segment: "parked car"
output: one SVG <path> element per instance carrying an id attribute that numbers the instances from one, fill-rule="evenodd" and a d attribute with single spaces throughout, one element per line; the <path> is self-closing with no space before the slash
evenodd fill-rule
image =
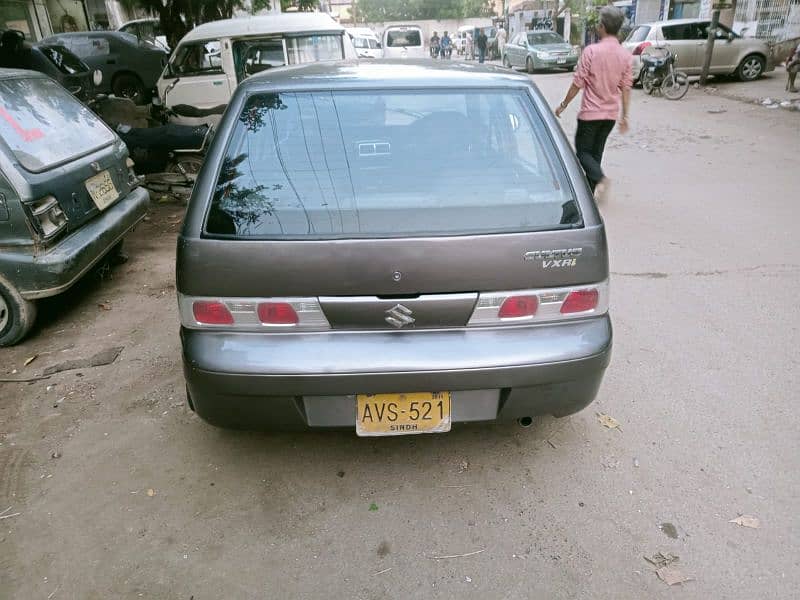
<path id="1" fill-rule="evenodd" d="M 651 48 L 666 49 L 677 56 L 675 68 L 689 75 L 699 75 L 702 71 L 705 55 L 710 21 L 701 19 L 681 19 L 638 25 L 632 30 L 623 44 L 633 54 L 632 73 L 634 80 L 638 80 L 642 67 L 641 54 Z M 751 81 L 760 77 L 763 73 L 774 69 L 769 48 L 764 41 L 751 38 L 744 38 L 720 23 L 716 32 L 711 64 L 709 73 L 717 75 L 735 75 L 743 81 Z"/>
<path id="2" fill-rule="evenodd" d="M 35 300 L 64 292 L 102 258 L 119 249 L 124 236 L 144 217 L 149 199 L 147 192 L 138 186 L 125 145 L 97 116 L 48 76 L 31 71 L 0 69 L 0 346 L 11 345 L 21 340 L 33 326 L 36 314 Z"/>
<path id="3" fill-rule="evenodd" d="M 138 39 L 152 42 L 169 53 L 171 51 L 168 41 L 161 28 L 160 19 L 156 18 L 147 18 L 128 21 L 119 27 L 118 31 L 136 36 Z"/>
<path id="4" fill-rule="evenodd" d="M 199 175 L 179 238 L 176 267 L 184 367 L 190 407 L 211 424 L 248 428 L 352 428 L 361 436 L 447 431 L 453 422 L 529 419 L 540 414 L 569 415 L 588 405 L 596 394 L 610 356 L 612 335 L 608 311 L 608 260 L 604 227 L 579 164 L 547 103 L 527 76 L 485 67 L 424 60 L 303 65 L 262 74 L 241 84 L 231 101 Z"/>
<path id="5" fill-rule="evenodd" d="M 382 38 L 383 42 L 383 58 L 424 58 L 429 57 L 425 49 L 422 30 L 419 26 L 413 25 L 394 25 L 388 27 L 384 30 Z"/>
<path id="6" fill-rule="evenodd" d="M 96 87 L 102 83 L 102 73 L 98 70 L 92 70 L 89 66 L 63 46 L 51 44 L 31 44 L 26 42 L 23 33 L 15 30 L 0 31 L 0 68 L 26 69 L 43 73 L 57 81 L 82 101 L 87 101 L 94 97 Z"/>
<path id="7" fill-rule="evenodd" d="M 577 47 L 571 45 L 555 32 L 549 31 L 529 31 L 519 33 L 505 46 L 503 62 L 504 66 L 508 68 L 525 67 L 528 73 L 532 73 L 536 70 L 562 68 L 572 72 L 577 64 L 580 52 Z"/>
<path id="8" fill-rule="evenodd" d="M 148 103 L 152 91 L 168 59 L 168 53 L 148 40 L 141 40 L 130 34 L 118 32 L 103 31 L 87 32 L 61 33 L 46 39 L 44 43 L 54 43 L 64 46 L 78 56 L 92 68 L 100 69 L 103 74 L 103 84 L 98 87 L 97 91 L 131 99 L 140 104 Z"/>
<path id="9" fill-rule="evenodd" d="M 380 58 L 382 54 L 381 42 L 375 33 L 370 28 L 348 28 L 347 33 L 351 40 L 355 48 L 357 54 L 359 58 Z"/>
<path id="10" fill-rule="evenodd" d="M 327 14 L 298 12 L 242 19 L 232 19 L 206 23 L 193 29 L 180 41 L 158 83 L 158 92 L 162 103 L 168 107 L 183 104 L 195 106 L 201 109 L 210 108 L 227 103 L 238 84 L 251 75 L 280 66 L 320 61 L 333 61 L 357 57 L 353 46 L 345 36 L 345 29 Z"/>
<path id="11" fill-rule="evenodd" d="M 460 26 L 453 36 L 453 43 L 458 55 L 463 55 L 467 52 L 468 40 L 472 35 L 475 27 L 467 25 L 467 26 Z"/>

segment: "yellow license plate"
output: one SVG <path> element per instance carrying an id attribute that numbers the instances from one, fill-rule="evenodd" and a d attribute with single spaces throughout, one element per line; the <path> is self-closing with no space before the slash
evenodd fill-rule
<path id="1" fill-rule="evenodd" d="M 108 171 L 104 171 L 84 182 L 87 190 L 98 209 L 103 210 L 113 203 L 117 199 L 119 195 Z"/>
<path id="2" fill-rule="evenodd" d="M 448 432 L 451 428 L 451 398 L 449 392 L 421 393 L 361 395 L 357 395 L 356 431 L 359 436 L 380 436 Z"/>

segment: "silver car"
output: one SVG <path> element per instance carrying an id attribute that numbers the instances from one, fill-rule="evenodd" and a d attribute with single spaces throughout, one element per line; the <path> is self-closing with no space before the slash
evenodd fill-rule
<path id="1" fill-rule="evenodd" d="M 503 65 L 508 68 L 525 68 L 529 74 L 536 70 L 557 68 L 572 71 L 577 64 L 579 56 L 579 48 L 571 45 L 555 32 L 549 31 L 528 31 L 517 34 L 504 48 Z"/>
<path id="2" fill-rule="evenodd" d="M 190 406 L 205 420 L 221 426 L 264 429 L 349 428 L 364 436 L 445 432 L 453 422 L 522 420 L 525 425 L 537 414 L 563 416 L 580 410 L 594 399 L 611 355 L 612 331 L 608 311 L 608 258 L 604 226 L 575 156 L 548 106 L 528 77 L 478 65 L 443 65 L 427 61 L 371 61 L 367 63 L 314 64 L 276 69 L 249 78 L 236 89 L 196 183 L 178 243 L 176 271 L 185 375 Z"/>
<path id="3" fill-rule="evenodd" d="M 702 70 L 706 50 L 710 21 L 699 19 L 679 19 L 639 25 L 632 30 L 623 44 L 633 54 L 632 73 L 634 81 L 639 78 L 642 66 L 641 55 L 655 49 L 666 49 L 677 56 L 675 68 L 689 75 L 699 75 Z M 757 79 L 765 72 L 774 70 L 774 65 L 770 59 L 771 54 L 765 41 L 740 36 L 720 23 L 715 34 L 715 40 L 709 73 L 719 75 L 735 75 L 743 81 L 751 81 Z"/>

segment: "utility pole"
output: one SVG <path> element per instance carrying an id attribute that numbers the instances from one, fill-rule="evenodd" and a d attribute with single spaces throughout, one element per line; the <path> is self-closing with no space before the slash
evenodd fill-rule
<path id="1" fill-rule="evenodd" d="M 709 27 L 704 59 L 700 82 L 701 85 L 706 85 L 712 58 L 716 34 L 719 22 L 720 11 L 715 3 L 713 10 L 711 23 Z"/>

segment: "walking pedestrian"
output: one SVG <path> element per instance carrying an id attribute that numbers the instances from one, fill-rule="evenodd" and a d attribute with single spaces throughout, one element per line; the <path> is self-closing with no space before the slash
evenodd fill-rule
<path id="1" fill-rule="evenodd" d="M 504 56 L 504 48 L 506 44 L 507 40 L 507 35 L 505 30 L 501 24 L 496 35 L 499 57 L 502 63 Z"/>
<path id="2" fill-rule="evenodd" d="M 787 79 L 786 90 L 792 93 L 798 93 L 799 90 L 795 87 L 795 82 L 798 72 L 800 72 L 800 45 L 799 43 L 795 49 L 786 60 Z"/>
<path id="3" fill-rule="evenodd" d="M 610 182 L 603 172 L 601 164 L 607 138 L 618 120 L 619 132 L 625 134 L 628 130 L 628 111 L 632 82 L 630 53 L 622 47 L 617 36 L 625 18 L 618 8 L 607 6 L 600 10 L 597 31 L 601 41 L 585 47 L 572 83 L 563 102 L 554 111 L 558 118 L 579 92 L 583 90 L 575 140 L 576 153 L 598 202 L 605 200 Z M 622 106 L 620 115 L 620 99 Z"/>
<path id="4" fill-rule="evenodd" d="M 479 29 L 477 38 L 475 43 L 479 53 L 479 63 L 484 63 L 485 60 L 488 41 L 488 38 L 485 33 L 483 29 Z"/>

